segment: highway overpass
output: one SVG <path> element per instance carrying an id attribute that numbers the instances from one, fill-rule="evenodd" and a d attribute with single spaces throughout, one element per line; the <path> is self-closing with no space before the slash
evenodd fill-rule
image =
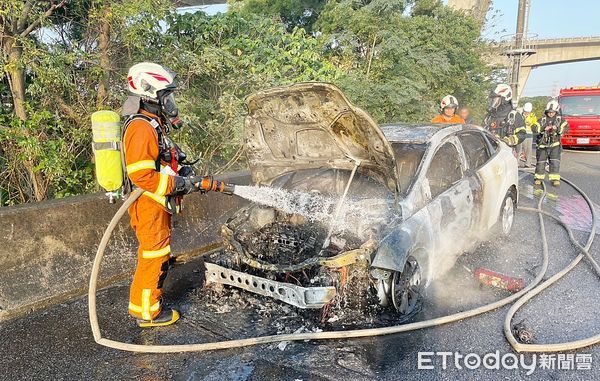
<path id="1" fill-rule="evenodd" d="M 525 43 L 524 48 L 527 54 L 523 58 L 519 75 L 519 89 L 518 93 L 521 94 L 532 69 L 538 67 L 566 63 L 594 60 L 600 59 L 600 37 L 578 37 L 576 38 L 546 39 L 529 40 Z M 492 53 L 486 59 L 491 66 L 498 67 L 510 67 L 511 62 L 509 56 L 514 50 L 512 41 L 505 41 L 494 46 Z"/>

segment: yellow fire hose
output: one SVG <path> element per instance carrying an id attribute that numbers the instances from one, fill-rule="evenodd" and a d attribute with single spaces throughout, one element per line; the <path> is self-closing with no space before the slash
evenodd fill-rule
<path id="1" fill-rule="evenodd" d="M 522 305 L 551 285 L 575 267 L 585 255 L 595 264 L 588 251 L 592 245 L 595 233 L 596 217 L 592 202 L 581 190 L 572 183 L 562 179 L 580 193 L 588 204 L 592 214 L 592 230 L 584 248 L 576 242 L 570 228 L 557 218 L 542 210 L 542 203 L 546 195 L 546 188 L 538 203 L 538 208 L 518 208 L 521 210 L 538 213 L 542 238 L 543 258 L 541 269 L 532 282 L 519 292 L 498 301 L 474 309 L 424 321 L 387 327 L 338 331 L 272 335 L 225 341 L 193 344 L 163 345 L 144 345 L 119 342 L 102 337 L 97 317 L 96 304 L 97 279 L 105 249 L 114 229 L 128 208 L 143 193 L 140 189 L 132 193 L 113 217 L 102 238 L 93 264 L 89 287 L 89 317 L 94 339 L 100 345 L 127 351 L 154 353 L 168 353 L 202 351 L 233 348 L 287 341 L 339 339 L 378 336 L 403 332 L 432 327 L 458 321 L 492 311 L 516 301 L 507 314 L 504 325 L 505 337 L 517 352 L 543 352 L 572 350 L 600 343 L 600 334 L 589 338 L 566 343 L 546 344 L 521 344 L 513 336 L 510 324 L 513 316 Z M 548 249 L 543 216 L 548 215 L 554 218 L 566 229 L 571 241 L 581 253 L 570 264 L 557 274 L 540 284 L 548 268 Z M 598 270 L 597 263 L 593 266 Z"/>

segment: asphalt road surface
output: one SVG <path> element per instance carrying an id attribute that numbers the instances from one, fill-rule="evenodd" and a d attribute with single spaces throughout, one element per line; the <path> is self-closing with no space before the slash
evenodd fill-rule
<path id="1" fill-rule="evenodd" d="M 406 333 L 362 339 L 290 343 L 286 346 L 268 345 L 199 353 L 167 354 L 147 354 L 122 352 L 94 344 L 87 316 L 87 298 L 81 298 L 0 325 L 0 380 L 127 380 L 370 380 L 496 380 L 500 379 L 589 380 L 600 378 L 600 346 L 546 356 L 528 354 L 523 356 L 523 365 L 513 363 L 515 353 L 503 337 L 502 326 L 508 307 L 477 317 L 443 326 Z M 260 298 L 238 293 L 224 292 L 225 301 L 207 297 L 201 286 L 200 263 L 192 262 L 173 269 L 166 286 L 167 296 L 182 311 L 184 318 L 174 326 L 153 330 L 140 330 L 126 314 L 128 286 L 125 282 L 99 292 L 100 325 L 106 338 L 139 344 L 177 344 L 215 341 L 277 333 L 284 326 L 286 331 L 314 328 L 297 317 L 284 320 L 289 307 Z M 470 273 L 474 268 L 483 267 L 531 281 L 542 262 L 537 215 L 518 211 L 512 235 L 508 241 L 482 244 L 460 257 L 452 269 L 428 289 L 422 312 L 414 320 L 422 320 L 468 309 L 504 297 L 506 293 L 480 286 Z M 550 343 L 578 339 L 600 333 L 600 320 L 597 307 L 600 303 L 600 283 L 584 260 L 566 277 L 523 308 L 514 319 L 532 333 L 535 343 Z M 568 151 L 563 154 L 562 175 L 577 183 L 596 203 L 600 205 L 600 151 Z M 577 235 L 583 242 L 590 227 L 585 203 L 564 183 L 553 199 L 546 202 L 545 208 L 559 215 L 577 230 Z M 547 219 L 550 254 L 549 276 L 563 268 L 576 255 L 562 228 Z M 530 175 L 522 175 L 520 205 L 535 205 Z M 591 252 L 598 258 L 600 242 L 595 242 Z M 486 357 L 489 369 L 476 360 Z"/>

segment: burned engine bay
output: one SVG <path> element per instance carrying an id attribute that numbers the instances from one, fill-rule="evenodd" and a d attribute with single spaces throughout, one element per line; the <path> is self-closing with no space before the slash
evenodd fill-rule
<path id="1" fill-rule="evenodd" d="M 222 226 L 225 250 L 206 259 L 206 274 L 207 284 L 215 283 L 231 286 L 275 299 L 302 309 L 320 311 L 319 320 L 331 320 L 334 311 L 348 311 L 343 313 L 377 313 L 380 309 L 374 283 L 369 274 L 369 264 L 380 239 L 394 220 L 399 218 L 394 206 L 394 195 L 382 185 L 357 172 L 350 183 L 346 199 L 339 203 L 351 176 L 350 171 L 331 169 L 311 169 L 289 173 L 279 178 L 269 187 L 257 187 L 251 191 L 262 192 L 279 192 L 278 199 L 283 197 L 288 205 L 277 207 L 266 206 L 258 201 L 240 210 Z"/>

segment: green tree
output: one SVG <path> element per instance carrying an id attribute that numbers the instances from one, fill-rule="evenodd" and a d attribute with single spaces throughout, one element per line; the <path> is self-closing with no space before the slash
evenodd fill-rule
<path id="1" fill-rule="evenodd" d="M 367 3 L 349 0 L 329 1 L 315 27 L 322 33 L 330 55 L 330 60 L 343 69 L 345 74 L 339 82 L 347 94 L 368 111 L 380 122 L 400 121 L 427 122 L 437 111 L 439 101 L 445 94 L 455 94 L 461 103 L 480 109 L 484 97 L 485 77 L 488 71 L 480 57 L 483 47 L 479 34 L 479 26 L 472 18 L 445 6 L 438 5 L 427 11 L 410 17 L 406 12 L 409 2 L 398 0 L 374 0 Z"/>
<path id="2" fill-rule="evenodd" d="M 2 71 L 8 81 L 11 92 L 14 112 L 19 119 L 26 120 L 27 116 L 25 102 L 26 79 L 25 66 L 23 59 L 26 43 L 32 33 L 39 29 L 57 10 L 65 5 L 66 0 L 58 2 L 52 1 L 33 1 L 3 0 L 0 4 L 0 47 L 2 51 L 1 61 Z"/>
<path id="3" fill-rule="evenodd" d="M 297 28 L 286 34 L 285 24 L 275 23 L 267 17 L 234 11 L 210 17 L 200 12 L 189 14 L 172 13 L 167 19 L 167 31 L 156 34 L 152 44 L 156 48 L 144 58 L 150 59 L 156 50 L 170 52 L 169 61 L 162 60 L 179 74 L 181 89 L 178 93 L 181 112 L 188 127 L 176 133 L 175 139 L 183 143 L 189 152 L 203 157 L 197 171 L 216 173 L 230 169 L 242 156 L 242 130 L 245 113 L 244 102 L 245 97 L 255 91 L 273 86 L 303 81 L 334 81 L 339 75 L 339 71 L 323 57 L 320 42 L 301 28 Z"/>
<path id="4" fill-rule="evenodd" d="M 243 13 L 252 13 L 258 15 L 274 16 L 279 18 L 285 26 L 288 32 L 292 31 L 297 27 L 303 28 L 310 32 L 320 13 L 326 4 L 326 0 L 247 0 L 242 2 L 242 6 L 240 8 Z"/>
<path id="5" fill-rule="evenodd" d="M 245 114 L 244 99 L 252 92 L 274 86 L 303 81 L 326 81 L 339 84 L 352 101 L 373 115 L 379 122 L 398 121 L 427 121 L 436 113 L 439 99 L 448 92 L 477 111 L 485 102 L 487 69 L 480 59 L 483 46 L 476 21 L 433 0 L 353 0 L 325 1 L 250 0 L 234 3 L 227 13 L 210 17 L 203 13 L 180 14 L 168 10 L 174 3 L 166 0 L 91 0 L 58 2 L 9 0 L 0 5 L 0 25 L 3 29 L 2 77 L 0 83 L 0 204 L 13 204 L 98 190 L 94 182 L 91 149 L 90 113 L 102 108 L 118 110 L 126 94 L 126 71 L 134 63 L 145 60 L 159 63 L 178 71 L 179 89 L 177 97 L 186 127 L 172 136 L 189 154 L 203 159 L 197 166 L 198 173 L 215 173 L 233 169 L 243 161 L 242 129 Z M 15 97 L 13 75 L 22 76 L 22 98 Z M 21 52 L 17 61 L 10 57 L 12 46 Z M 29 14 L 20 30 L 24 13 Z"/>
<path id="6" fill-rule="evenodd" d="M 548 96 L 537 96 L 535 97 L 523 97 L 518 101 L 521 107 L 528 102 L 532 103 L 533 108 L 533 112 L 537 117 L 538 119 L 542 117 L 544 113 L 546 105 L 552 98 Z"/>
<path id="7" fill-rule="evenodd" d="M 147 41 L 140 43 L 140 39 L 151 28 L 159 29 L 160 13 L 170 3 L 145 0 L 115 2 L 91 1 L 56 3 L 45 1 L 9 2 L 3 10 L 1 21 L 12 24 L 28 11 L 27 26 L 17 39 L 20 56 L 18 66 L 4 59 L 4 72 L 12 90 L 14 86 L 14 70 L 24 76 L 22 100 L 11 91 L 11 111 L 0 113 L 0 144 L 3 148 L 0 172 L 0 187 L 3 203 L 27 202 L 79 193 L 93 189 L 93 165 L 91 161 L 91 135 L 89 115 L 98 108 L 109 107 L 117 108 L 122 97 L 120 91 L 109 91 L 122 88 L 122 77 L 130 60 L 127 53 L 146 48 Z M 49 7 L 45 13 L 41 13 L 45 6 Z M 22 36 L 27 30 L 31 30 L 27 36 Z"/>

